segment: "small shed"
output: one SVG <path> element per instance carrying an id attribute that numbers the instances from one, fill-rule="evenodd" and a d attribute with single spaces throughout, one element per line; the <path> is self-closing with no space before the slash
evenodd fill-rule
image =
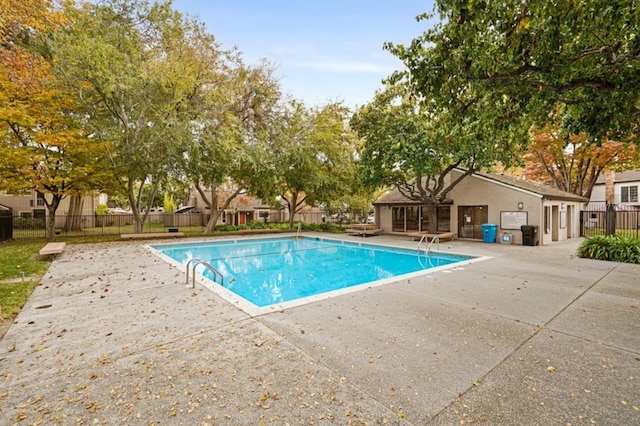
<path id="1" fill-rule="evenodd" d="M 13 239 L 13 213 L 11 208 L 0 204 L 0 242 L 8 241 Z"/>

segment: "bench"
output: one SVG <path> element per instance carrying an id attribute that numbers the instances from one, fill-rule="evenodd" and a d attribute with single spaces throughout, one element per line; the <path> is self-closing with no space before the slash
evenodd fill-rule
<path id="1" fill-rule="evenodd" d="M 66 242 L 50 242 L 52 243 L 48 243 L 39 251 L 39 255 L 43 256 L 52 255 L 54 256 L 61 253 L 65 250 L 66 246 Z"/>
<path id="2" fill-rule="evenodd" d="M 383 232 L 383 230 L 378 228 L 370 228 L 366 229 L 360 228 L 350 228 L 345 230 L 345 232 L 350 235 L 365 237 L 368 236 L 372 236 L 381 235 Z"/>
<path id="3" fill-rule="evenodd" d="M 140 239 L 161 238 L 168 238 L 183 237 L 185 232 L 159 232 L 157 233 L 136 233 L 122 234 L 119 236 L 123 239 Z"/>
<path id="4" fill-rule="evenodd" d="M 434 233 L 420 232 L 410 232 L 405 235 L 412 237 L 413 240 L 420 239 L 424 236 L 429 240 L 433 240 L 437 236 L 439 241 L 452 240 L 456 239 L 458 234 L 451 232 Z"/>

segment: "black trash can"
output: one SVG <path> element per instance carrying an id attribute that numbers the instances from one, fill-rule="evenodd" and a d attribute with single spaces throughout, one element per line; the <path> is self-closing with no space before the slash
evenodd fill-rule
<path id="1" fill-rule="evenodd" d="M 538 227 L 535 225 L 522 225 L 521 228 L 523 241 L 523 245 L 530 246 L 534 246 L 538 245 Z"/>

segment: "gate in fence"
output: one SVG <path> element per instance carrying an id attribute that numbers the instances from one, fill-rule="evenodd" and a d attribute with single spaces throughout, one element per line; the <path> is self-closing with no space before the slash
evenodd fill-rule
<path id="1" fill-rule="evenodd" d="M 580 221 L 581 229 L 581 236 L 590 236 L 614 234 L 620 236 L 632 236 L 640 239 L 640 210 L 630 206 L 611 205 L 608 206 L 604 203 L 590 203 L 585 210 L 581 211 L 581 217 Z"/>
<path id="2" fill-rule="evenodd" d="M 0 242 L 7 241 L 13 239 L 13 218 L 12 209 L 6 206 L 0 205 Z"/>

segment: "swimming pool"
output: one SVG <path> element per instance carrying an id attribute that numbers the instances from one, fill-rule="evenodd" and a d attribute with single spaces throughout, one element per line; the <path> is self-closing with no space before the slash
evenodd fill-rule
<path id="1" fill-rule="evenodd" d="M 355 287 L 401 277 L 470 260 L 470 256 L 456 255 L 433 252 L 428 256 L 415 250 L 318 238 L 285 238 L 244 239 L 184 244 L 151 245 L 152 250 L 180 265 L 185 265 L 192 259 L 205 260 L 224 277 L 224 288 L 259 308 L 272 306 Z M 200 264 L 195 270 L 210 280 L 221 281 Z M 219 283 L 209 287 L 220 287 Z"/>

